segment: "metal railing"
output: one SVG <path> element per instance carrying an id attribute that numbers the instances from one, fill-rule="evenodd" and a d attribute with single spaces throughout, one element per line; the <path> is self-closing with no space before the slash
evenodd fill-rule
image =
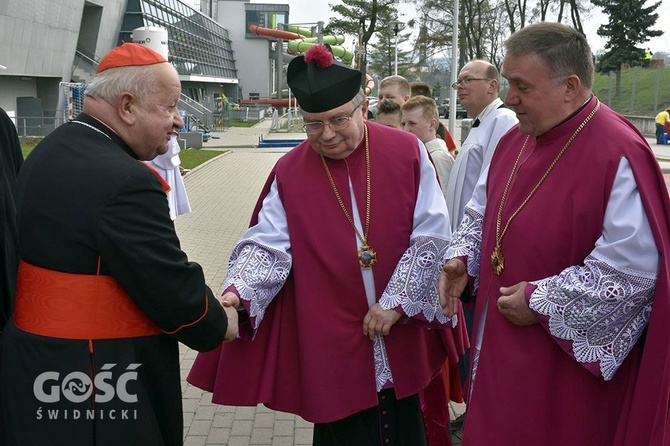
<path id="1" fill-rule="evenodd" d="M 47 135 L 62 123 L 57 118 L 58 115 L 56 110 L 43 110 L 42 116 L 17 116 L 13 119 L 15 122 L 17 128 L 17 132 L 20 137 L 43 137 Z"/>
<path id="2" fill-rule="evenodd" d="M 214 122 L 212 110 L 201 104 L 183 93 L 181 93 L 178 107 L 186 112 L 190 119 L 191 123 L 190 127 L 195 127 L 186 130 L 202 130 L 206 132 L 210 132 Z"/>
<path id="3" fill-rule="evenodd" d="M 82 82 L 86 83 L 92 80 L 99 64 L 100 58 L 94 53 L 78 45 L 77 47 L 71 73 L 71 79 L 76 82 Z"/>
<path id="4" fill-rule="evenodd" d="M 302 126 L 303 122 L 302 116 L 298 109 L 290 108 L 287 109 L 286 113 L 279 115 L 279 109 L 275 108 L 272 114 L 272 122 L 270 131 L 279 133 L 284 132 L 291 133 L 302 132 L 303 130 Z"/>

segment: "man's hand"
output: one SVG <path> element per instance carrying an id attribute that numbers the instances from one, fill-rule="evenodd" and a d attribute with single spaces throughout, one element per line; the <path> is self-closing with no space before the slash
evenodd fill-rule
<path id="1" fill-rule="evenodd" d="M 402 315 L 394 310 L 385 310 L 376 302 L 369 310 L 364 319 L 363 326 L 364 335 L 373 340 L 376 333 L 379 333 L 385 336 L 389 335 L 391 328 L 400 318 Z"/>
<path id="2" fill-rule="evenodd" d="M 440 300 L 444 315 L 449 318 L 458 313 L 460 298 L 468 283 L 469 278 L 467 274 L 465 265 L 461 260 L 455 259 L 450 259 L 444 265 L 439 278 L 438 288 Z"/>
<path id="3" fill-rule="evenodd" d="M 225 311 L 228 321 L 228 325 L 224 341 L 225 342 L 233 341 L 237 338 L 239 329 L 238 326 L 238 317 L 237 308 L 239 307 L 240 303 L 239 297 L 235 294 L 231 292 L 227 292 L 219 299 Z"/>
<path id="4" fill-rule="evenodd" d="M 525 289 L 528 283 L 524 281 L 510 287 L 500 287 L 501 296 L 497 299 L 497 306 L 499 311 L 507 320 L 516 325 L 523 326 L 532 325 L 538 323 L 536 316 L 528 306 L 525 297 Z"/>
<path id="5" fill-rule="evenodd" d="M 228 320 L 228 324 L 224 341 L 225 342 L 233 341 L 237 338 L 239 330 L 238 325 L 238 315 L 237 311 L 234 307 L 230 306 L 223 306 L 224 310 L 226 314 Z"/>
<path id="6" fill-rule="evenodd" d="M 219 299 L 222 305 L 225 307 L 231 306 L 235 308 L 238 308 L 240 304 L 240 300 L 238 296 L 234 293 L 229 291 L 222 295 Z"/>

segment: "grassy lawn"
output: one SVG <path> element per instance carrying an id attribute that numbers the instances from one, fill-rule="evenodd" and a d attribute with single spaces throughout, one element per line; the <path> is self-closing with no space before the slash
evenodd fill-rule
<path id="1" fill-rule="evenodd" d="M 184 169 L 192 169 L 215 157 L 227 153 L 224 151 L 204 150 L 188 149 L 180 153 L 181 165 Z M 23 138 L 21 141 L 21 146 L 24 159 L 27 158 L 36 145 L 41 141 L 41 138 Z"/>
<path id="2" fill-rule="evenodd" d="M 610 76 L 606 74 L 596 74 L 593 89 L 599 99 L 616 111 L 624 115 L 649 116 L 655 116 L 660 110 L 670 106 L 670 91 L 667 87 L 670 83 L 670 68 L 655 69 L 657 68 L 645 69 L 639 68 L 622 70 L 621 75 L 620 94 L 615 96 L 616 82 L 616 77 L 614 73 Z M 654 110 L 654 101 L 655 97 L 657 105 Z M 610 84 L 612 93 L 610 97 Z"/>
<path id="3" fill-rule="evenodd" d="M 39 142 L 40 142 L 42 138 L 32 137 L 26 137 L 28 138 L 24 138 L 20 139 L 23 158 L 25 159 Z"/>
<path id="4" fill-rule="evenodd" d="M 248 128 L 252 127 L 258 123 L 259 122 L 253 121 L 231 121 L 228 123 L 230 127 L 237 127 Z"/>
<path id="5" fill-rule="evenodd" d="M 179 155 L 181 160 L 181 166 L 185 169 L 192 169 L 217 156 L 227 153 L 223 151 L 207 150 L 188 149 L 184 151 L 181 151 Z"/>

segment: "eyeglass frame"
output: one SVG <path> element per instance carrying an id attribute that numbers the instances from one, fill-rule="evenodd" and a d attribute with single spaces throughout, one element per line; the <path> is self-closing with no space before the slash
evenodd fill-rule
<path id="1" fill-rule="evenodd" d="M 343 130 L 348 127 L 352 119 L 356 112 L 363 104 L 363 102 L 357 104 L 350 114 L 345 116 L 340 116 L 333 119 L 343 119 L 342 124 L 334 124 L 331 119 L 327 122 L 321 121 L 313 121 L 303 122 L 302 126 L 306 133 L 310 135 L 316 135 L 322 133 L 327 125 L 334 131 L 338 131 Z M 313 124 L 320 124 L 320 128 L 311 132 L 307 129 Z"/>
<path id="2" fill-rule="evenodd" d="M 490 81 L 494 79 L 486 78 L 470 78 L 468 77 L 457 81 L 451 84 L 451 88 L 454 90 L 458 90 L 459 85 L 463 84 L 465 86 L 469 84 L 470 82 L 475 81 Z"/>

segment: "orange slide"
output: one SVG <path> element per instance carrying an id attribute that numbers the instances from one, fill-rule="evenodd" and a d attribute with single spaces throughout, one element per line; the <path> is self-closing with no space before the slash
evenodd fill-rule
<path id="1" fill-rule="evenodd" d="M 304 37 L 299 34 L 287 31 L 280 30 L 274 29 L 264 28 L 254 24 L 250 24 L 249 27 L 250 32 L 260 35 L 278 38 L 282 39 L 291 40 L 301 39 Z"/>

